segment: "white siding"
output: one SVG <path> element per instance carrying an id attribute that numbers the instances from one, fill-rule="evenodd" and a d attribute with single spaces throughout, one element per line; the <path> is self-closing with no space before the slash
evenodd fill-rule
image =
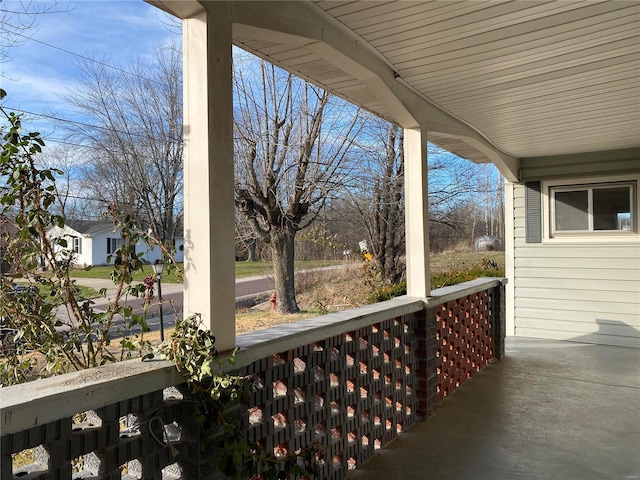
<path id="1" fill-rule="evenodd" d="M 640 236 L 636 235 L 622 239 L 595 237 L 559 241 L 547 238 L 538 244 L 525 242 L 525 190 L 523 185 L 513 185 L 513 244 L 514 264 L 511 281 L 514 286 L 513 311 L 516 335 L 635 347 L 640 347 Z M 548 212 L 543 207 L 543 220 L 548 223 Z"/>
<path id="2" fill-rule="evenodd" d="M 120 231 L 115 232 L 110 230 L 104 232 L 100 232 L 96 234 L 92 237 L 92 265 L 105 265 L 108 254 L 107 253 L 107 238 L 120 238 Z"/>
<path id="3" fill-rule="evenodd" d="M 58 252 L 73 250 L 74 247 L 73 238 L 79 238 L 81 242 L 81 252 L 74 255 L 74 260 L 77 265 L 91 264 L 91 240 L 88 238 L 67 226 L 63 227 L 65 228 L 54 227 L 49 231 L 48 236 L 50 238 L 64 238 L 67 242 L 67 246 L 66 248 L 56 245 L 54 249 Z"/>
<path id="4" fill-rule="evenodd" d="M 120 227 L 115 230 L 109 229 L 95 233 L 92 235 L 84 235 L 65 225 L 64 229 L 55 227 L 50 230 L 48 235 L 50 238 L 61 237 L 66 239 L 68 244 L 67 249 L 68 250 L 73 248 L 73 237 L 81 238 L 81 252 L 73 257 L 76 265 L 80 267 L 106 265 L 109 254 L 107 252 L 107 238 L 120 238 Z M 136 245 L 136 253 L 143 253 L 142 259 L 148 263 L 152 263 L 161 258 L 160 248 L 152 247 L 140 240 Z M 184 239 L 180 237 L 176 239 L 176 247 L 175 260 L 182 263 L 184 255 Z M 57 251 L 63 250 L 59 245 Z"/>

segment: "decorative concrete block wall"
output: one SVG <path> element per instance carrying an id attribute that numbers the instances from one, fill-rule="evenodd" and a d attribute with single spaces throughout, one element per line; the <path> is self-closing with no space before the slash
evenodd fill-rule
<path id="1" fill-rule="evenodd" d="M 277 456 L 294 452 L 314 441 L 321 442 L 326 449 L 327 455 L 321 466 L 322 478 L 345 478 L 347 470 L 356 468 L 415 422 L 416 415 L 415 376 L 415 315 L 403 315 L 283 352 L 255 362 L 240 370 L 240 374 L 254 376 L 263 387 L 252 392 L 252 400 L 244 420 L 247 426 L 247 440 L 258 444 L 267 452 L 275 452 Z"/>
<path id="2" fill-rule="evenodd" d="M 238 406 L 237 420 L 248 441 L 257 443 L 265 452 L 279 455 L 294 452 L 312 442 L 321 442 L 328 453 L 321 465 L 321 479 L 343 480 L 351 469 L 356 468 L 421 418 L 427 418 L 436 411 L 437 404 L 487 363 L 504 355 L 504 285 L 500 279 L 483 279 L 435 291 L 429 299 L 398 298 L 391 301 L 286 325 L 238 337 L 237 373 L 250 376 L 255 380 L 248 405 Z M 178 479 L 218 480 L 215 452 L 201 447 L 207 443 L 201 424 L 197 421 L 182 379 L 173 365 L 164 361 L 143 362 L 131 361 L 1 389 L 0 402 L 0 475 L 2 479 L 58 480 L 76 478 L 123 479 Z M 13 469 L 12 454 L 34 448 L 35 463 Z"/>

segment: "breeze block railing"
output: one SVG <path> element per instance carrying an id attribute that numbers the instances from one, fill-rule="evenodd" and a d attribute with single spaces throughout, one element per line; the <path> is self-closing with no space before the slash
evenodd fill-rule
<path id="1" fill-rule="evenodd" d="M 321 465 L 321 479 L 342 479 L 421 418 L 427 418 L 436 411 L 438 403 L 489 362 L 504 356 L 504 279 L 485 278 L 433 291 L 428 299 L 401 297 L 390 301 L 238 336 L 237 373 L 252 376 L 259 387 L 251 391 L 249 404 L 240 407 L 238 418 L 248 441 L 256 442 L 267 452 L 282 456 L 315 441 L 323 443 L 327 458 Z M 64 479 L 79 478 L 114 479 L 208 479 L 225 478 L 217 471 L 215 452 L 203 450 L 204 434 L 185 395 L 183 380 L 173 365 L 164 361 L 130 361 L 0 389 L 0 479 Z M 14 468 L 13 455 L 33 448 L 34 463 Z"/>

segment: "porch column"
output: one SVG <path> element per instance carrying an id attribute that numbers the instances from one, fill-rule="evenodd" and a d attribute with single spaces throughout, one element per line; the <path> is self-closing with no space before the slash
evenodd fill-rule
<path id="1" fill-rule="evenodd" d="M 507 180 L 505 183 L 505 204 L 504 208 L 505 212 L 504 218 L 505 224 L 505 270 L 506 276 L 509 280 L 506 286 L 505 312 L 506 318 L 506 336 L 515 336 L 515 231 L 515 201 L 514 197 L 516 184 Z M 524 199 L 521 199 L 520 207 L 524 209 Z"/>
<path id="2" fill-rule="evenodd" d="M 427 136 L 426 127 L 416 128 L 408 128 L 404 130 L 405 178 L 405 207 L 406 241 L 407 283 L 407 295 L 415 297 L 428 297 L 430 292 L 429 239 L 427 169 Z"/>
<path id="3" fill-rule="evenodd" d="M 185 241 L 184 264 L 185 269 L 184 315 L 201 314 L 204 324 L 216 335 L 216 348 L 221 352 L 235 347 L 235 277 L 233 169 L 232 31 L 230 6 L 225 2 L 212 2 L 207 5 L 208 11 L 202 11 L 183 21 L 184 75 L 184 189 Z"/>

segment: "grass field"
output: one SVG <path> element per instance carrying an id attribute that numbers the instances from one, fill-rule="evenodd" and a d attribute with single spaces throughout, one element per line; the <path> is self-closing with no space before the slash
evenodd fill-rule
<path id="1" fill-rule="evenodd" d="M 236 262 L 235 266 L 236 278 L 261 275 L 268 275 L 273 273 L 273 267 L 271 262 Z M 109 279 L 113 268 L 109 266 L 97 266 L 86 269 L 74 269 L 71 273 L 71 277 L 78 278 L 94 278 Z M 182 283 L 182 279 L 181 275 L 182 265 L 178 264 L 179 269 L 166 267 L 162 277 L 163 283 Z M 296 270 L 315 268 L 340 264 L 340 261 L 301 261 L 296 263 Z M 145 276 L 149 275 L 153 275 L 153 270 L 151 265 L 145 265 L 142 272 L 135 272 L 133 276 L 135 281 L 142 281 Z"/>
<path id="2" fill-rule="evenodd" d="M 467 269 L 480 262 L 485 259 L 495 262 L 499 269 L 505 270 L 505 251 L 486 251 L 484 252 L 463 252 L 447 253 L 431 254 L 430 261 L 431 273 L 440 273 L 448 271 L 454 271 Z"/>

